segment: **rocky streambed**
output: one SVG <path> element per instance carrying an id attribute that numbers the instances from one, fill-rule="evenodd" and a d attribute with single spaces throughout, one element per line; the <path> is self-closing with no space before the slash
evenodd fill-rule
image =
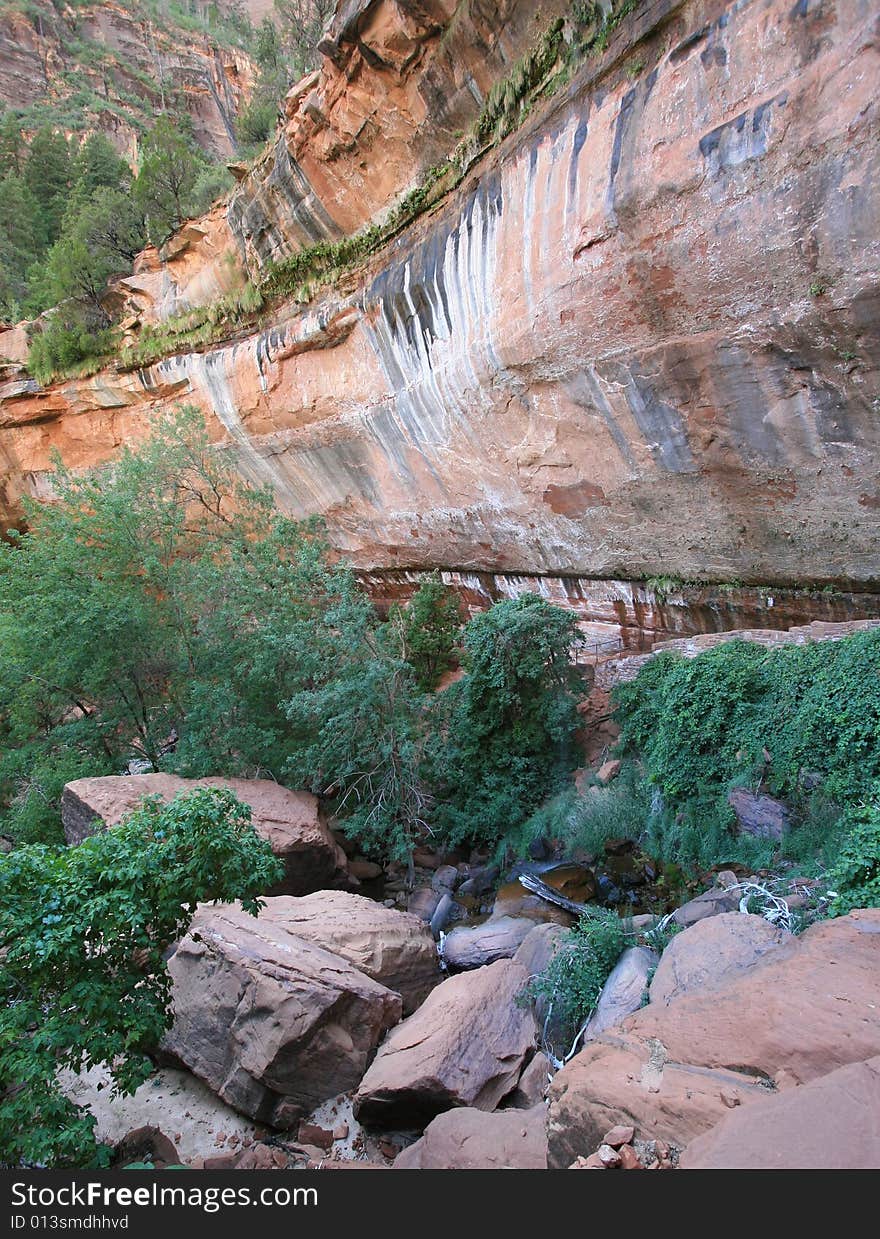
<path id="1" fill-rule="evenodd" d="M 625 841 L 608 841 L 602 855 L 559 856 L 539 840 L 531 858 L 503 872 L 484 854 L 417 852 L 414 890 L 402 869 L 367 861 L 328 828 L 316 799 L 259 781 L 238 780 L 234 790 L 251 806 L 255 828 L 285 860 L 284 890 L 269 895 L 257 919 L 235 905 L 202 905 L 167 963 L 173 980 L 174 1022 L 156 1052 L 157 1072 L 131 1099 L 113 1099 L 100 1071 L 64 1079 L 67 1093 L 98 1116 L 98 1136 L 117 1147 L 117 1160 L 232 1168 L 659 1168 L 725 1165 L 879 1165 L 875 1115 L 880 1095 L 880 910 L 860 911 L 792 933 L 787 912 L 815 902 L 812 884 L 792 877 L 763 902 L 748 902 L 761 877 L 726 871 L 708 876 L 697 894 Z M 566 930 L 583 904 L 601 904 L 622 914 L 626 944 L 577 1043 L 570 1047 L 555 1036 L 552 1003 L 528 985 L 563 946 Z M 80 780 L 64 792 L 65 829 L 71 842 L 113 825 L 142 794 L 176 795 L 187 784 L 159 775 Z M 663 912 L 679 933 L 650 934 Z M 822 1124 L 835 1135 L 834 1148 L 813 1137 Z"/>

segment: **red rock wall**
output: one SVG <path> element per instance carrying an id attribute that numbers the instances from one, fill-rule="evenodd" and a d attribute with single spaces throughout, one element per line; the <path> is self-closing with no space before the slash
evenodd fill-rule
<path id="1" fill-rule="evenodd" d="M 257 69 L 249 56 L 238 49 L 221 47 L 206 36 L 163 25 L 113 2 L 77 5 L 75 11 L 59 12 L 49 0 L 31 0 L 28 14 L 9 11 L 0 14 L 0 104 L 19 110 L 44 101 L 61 102 L 86 82 L 97 97 L 105 97 L 111 106 L 101 113 L 91 113 L 91 122 L 111 139 L 125 158 L 134 159 L 139 133 L 137 125 L 125 115 L 142 117 L 162 108 L 160 79 L 192 118 L 194 137 L 202 148 L 218 158 L 231 157 L 235 151 L 233 120 L 241 103 L 251 92 Z M 70 45 L 83 41 L 100 45 L 119 58 L 100 63 L 84 63 Z M 78 81 L 72 86 L 65 76 L 71 70 L 77 71 Z M 136 109 L 127 95 L 142 100 Z"/>
<path id="2" fill-rule="evenodd" d="M 301 311 L 293 307 L 270 329 L 204 354 L 174 357 L 134 374 L 105 373 L 43 391 L 15 377 L 0 394 L 0 441 L 8 509 L 24 491 L 42 493 L 52 445 L 76 466 L 102 460 L 143 432 L 153 411 L 182 400 L 200 405 L 246 476 L 272 483 L 287 511 L 325 515 L 333 541 L 365 571 L 442 567 L 486 573 L 634 579 L 655 575 L 784 583 L 839 582 L 863 587 L 878 577 L 880 378 L 877 367 L 880 210 L 878 203 L 878 12 L 869 0 L 648 1 L 564 92 L 480 164 L 442 208 L 421 219 L 373 262 L 365 278 Z"/>

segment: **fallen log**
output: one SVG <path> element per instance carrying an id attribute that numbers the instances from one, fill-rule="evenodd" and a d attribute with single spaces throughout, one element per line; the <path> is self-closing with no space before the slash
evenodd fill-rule
<path id="1" fill-rule="evenodd" d="M 525 889 L 543 899 L 560 907 L 578 917 L 585 911 L 586 905 L 567 898 L 532 874 L 525 873 L 519 876 L 519 882 Z"/>

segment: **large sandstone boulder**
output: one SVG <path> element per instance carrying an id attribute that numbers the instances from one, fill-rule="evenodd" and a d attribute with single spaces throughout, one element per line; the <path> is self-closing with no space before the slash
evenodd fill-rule
<path id="1" fill-rule="evenodd" d="M 706 918 L 738 910 L 741 897 L 739 890 L 722 887 L 714 887 L 691 900 L 677 909 L 673 915 L 674 922 L 682 928 L 686 928 Z"/>
<path id="2" fill-rule="evenodd" d="M 565 939 L 567 931 L 562 925 L 548 922 L 544 924 L 534 925 L 514 955 L 514 961 L 526 970 L 530 977 L 536 976 L 545 970 Z"/>
<path id="3" fill-rule="evenodd" d="M 461 1108 L 442 1113 L 430 1123 L 421 1138 L 397 1156 L 393 1169 L 450 1169 L 459 1170 L 496 1169 L 527 1170 L 547 1168 L 546 1106 L 542 1103 L 528 1110 L 509 1110 L 491 1113 L 471 1108 Z"/>
<path id="4" fill-rule="evenodd" d="M 653 1002 L 589 1044 L 556 1075 L 550 1089 L 550 1163 L 561 1168 L 596 1147 L 606 1129 L 620 1122 L 632 1125 L 641 1139 L 660 1138 L 681 1148 L 720 1121 L 733 1108 L 767 1097 L 769 1091 L 809 1082 L 841 1066 L 880 1055 L 880 1005 L 877 1001 L 877 977 L 880 972 L 880 908 L 813 925 L 800 937 L 785 942 L 719 988 L 683 994 L 666 1005 Z"/>
<path id="5" fill-rule="evenodd" d="M 680 1165 L 685 1169 L 880 1169 L 880 1055 L 865 1062 L 849 1064 L 811 1082 L 730 1112 L 709 1132 L 696 1138 L 683 1154 Z"/>
<path id="6" fill-rule="evenodd" d="M 624 951 L 605 983 L 594 1011 L 585 1029 L 584 1036 L 585 1041 L 594 1039 L 607 1029 L 619 1023 L 643 1005 L 648 991 L 648 981 L 652 970 L 657 966 L 659 958 L 656 952 L 646 947 L 631 947 Z"/>
<path id="7" fill-rule="evenodd" d="M 289 932 L 279 922 L 252 917 L 235 904 L 201 907 L 168 964 L 173 981 L 174 1022 L 162 1045 L 231 1106 L 257 1120 L 285 1128 L 326 1099 L 356 1087 L 364 1072 L 369 1058 L 387 1030 L 401 1018 L 401 996 L 365 975 L 340 956 Z"/>
<path id="8" fill-rule="evenodd" d="M 348 961 L 369 977 L 401 995 L 405 1014 L 413 1011 L 441 978 L 436 945 L 428 926 L 415 915 L 394 909 L 358 895 L 340 891 L 320 891 L 300 898 L 283 896 L 267 899 L 259 919 L 277 924 L 286 931 L 335 953 Z"/>
<path id="9" fill-rule="evenodd" d="M 491 919 L 475 926 L 463 926 L 455 928 L 445 937 L 443 944 L 443 954 L 445 962 L 451 969 L 462 970 L 480 967 L 500 959 L 513 957 L 526 937 L 536 928 L 531 919 L 505 916 Z"/>
<path id="10" fill-rule="evenodd" d="M 67 784 L 62 794 L 62 820 L 66 841 L 72 845 L 101 830 L 114 827 L 136 808 L 146 796 L 159 796 L 165 803 L 198 787 L 228 788 L 242 801 L 250 806 L 255 831 L 270 843 L 273 851 L 285 864 L 285 878 L 273 892 L 303 895 L 315 890 L 346 883 L 347 863 L 343 852 L 333 838 L 322 816 L 317 798 L 310 793 L 290 790 L 272 781 L 231 778 L 184 779 L 172 774 L 154 773 L 80 779 Z"/>
<path id="11" fill-rule="evenodd" d="M 717 988 L 737 974 L 751 967 L 767 954 L 790 939 L 790 934 L 759 916 L 735 912 L 725 913 L 698 921 L 672 939 L 664 951 L 650 985 L 650 1002 L 667 1003 L 675 998 L 691 992 Z"/>
<path id="12" fill-rule="evenodd" d="M 501 960 L 486 967 L 454 976 L 435 988 L 420 1008 L 386 1038 L 355 1095 L 355 1112 L 363 1122 L 380 1126 L 422 1126 L 443 1110 L 465 1105 L 490 1112 L 516 1086 L 525 1057 L 534 1046 L 535 1030 L 531 1012 L 517 1000 L 527 981 L 526 971 L 510 960 Z"/>

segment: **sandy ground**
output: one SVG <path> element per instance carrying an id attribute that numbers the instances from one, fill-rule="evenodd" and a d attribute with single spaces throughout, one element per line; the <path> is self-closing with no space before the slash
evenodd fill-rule
<path id="1" fill-rule="evenodd" d="M 151 1125 L 157 1127 L 175 1144 L 183 1163 L 198 1157 L 217 1156 L 252 1142 L 267 1131 L 227 1106 L 197 1079 L 186 1071 L 169 1068 L 160 1069 L 132 1095 L 127 1097 L 110 1097 L 109 1075 L 102 1067 L 79 1074 L 64 1072 L 59 1078 L 66 1094 L 78 1104 L 86 1107 L 98 1118 L 96 1137 L 113 1145 L 134 1128 Z"/>

